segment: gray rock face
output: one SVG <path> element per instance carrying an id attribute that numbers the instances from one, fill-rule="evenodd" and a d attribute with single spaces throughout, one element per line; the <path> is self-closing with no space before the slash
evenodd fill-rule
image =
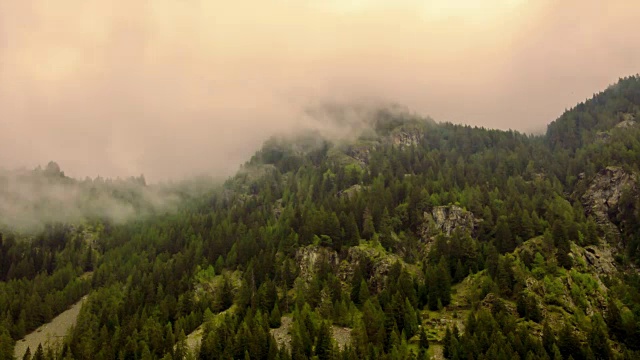
<path id="1" fill-rule="evenodd" d="M 596 246 L 592 245 L 585 247 L 581 255 L 582 255 L 586 263 L 595 270 L 596 274 L 600 275 L 611 276 L 616 272 L 616 267 L 611 250 L 611 247 L 604 243 L 602 246 Z"/>
<path id="2" fill-rule="evenodd" d="M 390 139 L 392 144 L 395 146 L 404 147 L 410 147 L 418 145 L 420 141 L 420 133 L 416 130 L 405 130 L 401 131 L 398 131 L 392 134 Z"/>
<path id="3" fill-rule="evenodd" d="M 310 281 L 320 265 L 326 261 L 331 268 L 331 270 L 343 283 L 345 289 L 352 280 L 355 270 L 363 261 L 371 265 L 370 274 L 364 274 L 372 292 L 379 293 L 383 288 L 390 270 L 398 260 L 404 267 L 408 267 L 414 273 L 418 273 L 418 269 L 413 265 L 405 264 L 398 255 L 387 253 L 378 249 L 362 246 L 350 247 L 347 252 L 345 257 L 341 262 L 337 253 L 330 249 L 317 246 L 308 246 L 297 249 L 296 260 L 300 270 L 300 277 L 306 281 Z"/>
<path id="4" fill-rule="evenodd" d="M 300 269 L 300 277 L 306 281 L 310 281 L 317 270 L 317 268 L 322 262 L 327 261 L 334 270 L 337 269 L 339 261 L 338 254 L 334 251 L 327 248 L 316 246 L 300 247 L 296 253 L 296 260 Z"/>
<path id="5" fill-rule="evenodd" d="M 476 227 L 478 222 L 473 214 L 456 205 L 451 205 L 447 206 L 438 206 L 433 208 L 431 215 L 436 229 L 449 236 L 455 228 L 461 228 L 469 231 L 473 233 Z M 425 219 L 429 215 L 425 213 Z"/>
<path id="6" fill-rule="evenodd" d="M 354 146 L 349 149 L 346 153 L 354 159 L 358 161 L 361 165 L 365 166 L 369 163 L 369 159 L 371 151 L 375 150 L 375 146 L 360 145 L 362 146 Z"/>
<path id="7" fill-rule="evenodd" d="M 486 309 L 490 311 L 495 311 L 499 308 L 503 308 L 508 312 L 517 317 L 517 311 L 515 306 L 511 303 L 505 301 L 493 293 L 488 293 L 482 301 L 481 301 L 480 305 Z"/>
<path id="8" fill-rule="evenodd" d="M 354 272 L 356 268 L 362 261 L 369 261 L 371 264 L 371 273 L 367 281 L 371 289 L 378 293 L 383 289 L 387 276 L 391 268 L 396 262 L 402 260 L 396 255 L 387 253 L 383 254 L 376 249 L 359 247 L 351 247 L 348 251 L 346 260 L 340 268 L 339 277 L 345 281 L 351 281 Z"/>
<path id="9" fill-rule="evenodd" d="M 622 121 L 615 126 L 616 128 L 620 128 L 624 129 L 629 128 L 635 126 L 636 122 L 630 119 L 627 119 Z"/>
<path id="10" fill-rule="evenodd" d="M 612 241 L 618 241 L 620 236 L 620 232 L 616 225 L 612 222 L 610 216 L 614 214 L 618 213 L 618 203 L 623 193 L 628 190 L 637 192 L 635 175 L 629 173 L 619 167 L 610 166 L 599 172 L 591 182 L 587 190 L 581 197 L 582 202 L 588 214 L 593 216 L 598 224 L 604 229 L 607 240 Z"/>

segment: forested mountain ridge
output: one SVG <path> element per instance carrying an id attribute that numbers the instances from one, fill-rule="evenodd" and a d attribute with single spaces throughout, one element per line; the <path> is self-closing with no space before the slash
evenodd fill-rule
<path id="1" fill-rule="evenodd" d="M 83 241 L 76 228 L 49 225 L 34 243 L 0 242 L 2 261 L 15 262 L 8 254 L 41 254 L 54 260 L 31 276 L 2 273 L 0 308 L 0 353 L 11 355 L 11 343 L 86 292 L 90 294 L 75 326 L 59 348 L 38 352 L 38 358 L 113 359 L 191 358 L 308 359 L 399 359 L 438 356 L 453 359 L 581 359 L 638 358 L 640 354 L 640 277 L 638 272 L 640 239 L 638 181 L 640 157 L 640 77 L 627 78 L 567 112 L 550 125 L 546 135 L 539 136 L 436 122 L 401 111 L 384 109 L 372 113 L 357 140 L 326 140 L 314 134 L 272 139 L 218 191 L 209 191 L 180 210 L 117 224 L 97 220 L 89 230 L 92 242 Z M 200 346 L 187 347 L 187 335 L 200 326 Z M 39 298 L 11 301 L 11 294 L 28 294 L 31 288 Z M 66 303 L 51 295 L 69 293 Z M 93 270 L 89 278 L 80 275 Z"/>
<path id="2" fill-rule="evenodd" d="M 22 234 L 32 235 L 42 230 L 45 225 L 56 223 L 77 224 L 99 220 L 105 220 L 116 224 L 123 223 L 131 219 L 155 215 L 172 211 L 209 189 L 213 188 L 215 183 L 212 179 L 196 178 L 171 184 L 147 184 L 144 176 L 112 179 L 106 179 L 99 176 L 93 179 L 87 177 L 83 181 L 66 176 L 57 163 L 50 161 L 45 168 L 8 170 L 0 168 L 0 229 L 13 230 Z"/>

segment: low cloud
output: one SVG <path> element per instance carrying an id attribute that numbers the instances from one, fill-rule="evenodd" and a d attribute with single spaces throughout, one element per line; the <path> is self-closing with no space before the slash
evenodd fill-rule
<path id="1" fill-rule="evenodd" d="M 309 118 L 309 109 L 325 103 L 398 103 L 436 120 L 537 132 L 564 110 L 626 75 L 637 73 L 640 62 L 640 34 L 636 30 L 640 7 L 634 1 L 616 0 L 605 2 L 499 0 L 421 1 L 293 1 L 139 1 L 34 0 L 0 2 L 0 167 L 31 167 L 55 160 L 72 176 L 129 176 L 144 173 L 150 181 L 184 178 L 199 173 L 230 175 L 271 135 L 319 125 Z"/>
<path id="2" fill-rule="evenodd" d="M 119 223 L 154 215 L 174 212 L 182 206 L 184 200 L 190 199 L 212 190 L 217 182 L 210 178 L 205 181 L 192 180 L 169 186 L 162 184 L 147 186 L 143 177 L 111 180 L 100 178 L 78 181 L 65 176 L 56 163 L 50 163 L 45 169 L 8 171 L 0 171 L 0 230 L 7 229 L 28 233 L 40 230 L 47 224 L 60 223 L 81 224 L 86 221 L 98 220 Z"/>

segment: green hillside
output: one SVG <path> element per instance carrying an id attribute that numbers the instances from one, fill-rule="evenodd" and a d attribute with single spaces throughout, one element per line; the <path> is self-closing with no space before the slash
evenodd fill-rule
<path id="1" fill-rule="evenodd" d="M 640 76 L 626 78 L 563 114 L 540 136 L 436 122 L 395 109 L 373 111 L 360 138 L 349 141 L 325 139 L 316 133 L 269 140 L 235 175 L 220 186 L 207 185 L 153 188 L 140 179 L 124 185 L 96 186 L 66 178 L 69 186 L 84 187 L 78 209 L 93 209 L 90 196 L 96 192 L 112 194 L 140 215 L 116 220 L 97 210 L 77 219 L 54 218 L 30 235 L 6 223 L 0 239 L 0 360 L 13 356 L 13 344 L 88 293 L 76 324 L 59 346 L 30 351 L 38 359 L 395 359 L 640 359 Z M 169 195 L 171 209 L 155 206 L 148 193 Z"/>

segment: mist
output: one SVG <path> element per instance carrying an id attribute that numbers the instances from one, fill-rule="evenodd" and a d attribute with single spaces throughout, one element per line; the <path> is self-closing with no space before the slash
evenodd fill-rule
<path id="1" fill-rule="evenodd" d="M 148 216 L 175 212 L 185 200 L 193 199 L 195 194 L 208 193 L 194 187 L 201 185 L 195 180 L 170 186 L 164 185 L 147 185 L 144 177 L 132 177 L 125 179 L 87 179 L 80 181 L 67 177 L 57 164 L 51 162 L 43 169 L 8 171 L 0 169 L 0 230 L 7 229 L 24 233 L 34 233 L 43 229 L 47 224 L 64 223 L 80 224 L 97 220 L 118 224 Z M 208 181 L 211 185 L 216 181 L 212 179 Z M 203 190 L 213 189 L 212 185 Z"/>
<path id="2" fill-rule="evenodd" d="M 33 0 L 0 2 L 0 168 L 32 167 L 55 160 L 73 177 L 112 177 L 144 174 L 149 182 L 183 178 L 202 173 L 230 175 L 271 135 L 322 126 L 327 117 L 308 110 L 325 103 L 396 103 L 437 120 L 496 128 L 540 132 L 561 113 L 624 76 L 640 72 L 640 34 L 637 30 L 640 3 L 624 0 L 603 1 L 499 0 L 365 1 L 201 1 L 139 0 L 135 1 Z"/>

